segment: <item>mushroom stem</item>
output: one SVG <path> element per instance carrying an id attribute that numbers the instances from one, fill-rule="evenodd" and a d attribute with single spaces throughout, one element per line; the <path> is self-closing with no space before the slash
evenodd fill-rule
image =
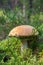
<path id="1" fill-rule="evenodd" d="M 22 53 L 23 51 L 23 50 L 28 48 L 28 44 L 26 40 L 22 40 L 21 51 Z"/>

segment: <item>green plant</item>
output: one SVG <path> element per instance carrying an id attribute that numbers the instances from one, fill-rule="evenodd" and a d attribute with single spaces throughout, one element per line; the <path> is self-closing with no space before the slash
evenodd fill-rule
<path id="1" fill-rule="evenodd" d="M 7 39 L 6 40 L 0 41 L 0 51 L 1 49 L 0 54 L 0 64 L 5 65 L 12 65 L 10 64 L 15 65 L 36 65 L 37 64 L 38 65 L 43 64 L 43 61 L 39 62 L 41 61 L 37 58 L 39 57 L 40 59 L 40 52 L 38 52 L 38 57 L 35 53 L 33 56 L 32 51 L 32 49 L 31 48 L 25 49 L 24 50 L 22 54 L 21 53 L 21 48 L 20 50 L 21 46 L 21 42 L 19 38 L 16 38 L 12 37 Z M 8 56 L 9 54 L 10 58 L 8 61 L 4 62 L 3 59 L 7 54 Z M 43 58 L 42 56 L 41 59 L 42 58 Z M 42 55 L 42 54 L 41 53 L 41 55 Z M 41 64 L 41 62 L 42 62 L 42 63 Z M 42 59 L 42 60 L 43 60 L 43 59 Z"/>

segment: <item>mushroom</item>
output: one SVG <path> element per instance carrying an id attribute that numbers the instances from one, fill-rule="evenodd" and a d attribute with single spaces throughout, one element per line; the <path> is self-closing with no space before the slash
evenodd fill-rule
<path id="1" fill-rule="evenodd" d="M 20 37 L 22 42 L 21 50 L 22 52 L 24 48 L 28 48 L 28 44 L 26 39 L 24 38 L 32 36 L 37 36 L 39 34 L 37 30 L 37 28 L 36 30 L 33 26 L 27 25 L 21 25 L 16 27 L 15 27 L 10 31 L 9 36 L 11 36 Z"/>

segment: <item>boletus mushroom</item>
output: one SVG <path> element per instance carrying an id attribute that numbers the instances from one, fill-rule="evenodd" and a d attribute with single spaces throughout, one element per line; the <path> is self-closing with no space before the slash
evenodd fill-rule
<path id="1" fill-rule="evenodd" d="M 33 36 L 37 36 L 39 34 L 37 30 L 37 28 L 36 30 L 33 26 L 27 25 L 22 25 L 15 27 L 10 31 L 9 36 L 11 36 L 20 37 L 22 42 L 21 50 L 22 52 L 24 48 L 28 48 L 28 46 L 27 39 L 24 38 L 28 37 L 26 38 Z"/>

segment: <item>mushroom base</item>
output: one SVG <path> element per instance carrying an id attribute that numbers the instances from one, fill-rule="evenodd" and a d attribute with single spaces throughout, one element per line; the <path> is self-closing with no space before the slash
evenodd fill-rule
<path id="1" fill-rule="evenodd" d="M 22 43 L 21 48 L 21 52 L 23 52 L 23 50 L 28 48 L 28 44 L 26 40 L 23 40 Z"/>

